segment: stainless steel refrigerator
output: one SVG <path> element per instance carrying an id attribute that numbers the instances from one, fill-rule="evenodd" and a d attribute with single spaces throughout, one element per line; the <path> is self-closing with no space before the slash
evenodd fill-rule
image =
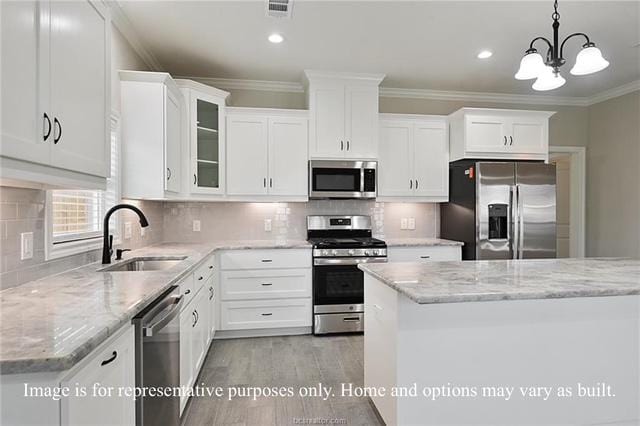
<path id="1" fill-rule="evenodd" d="M 450 164 L 450 192 L 449 202 L 441 205 L 441 237 L 465 242 L 462 253 L 465 260 L 556 258 L 556 172 L 555 165 L 536 162 L 502 162 L 467 160 L 462 160 Z"/>

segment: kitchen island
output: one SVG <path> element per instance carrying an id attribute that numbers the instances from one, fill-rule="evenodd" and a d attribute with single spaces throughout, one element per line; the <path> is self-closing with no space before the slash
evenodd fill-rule
<path id="1" fill-rule="evenodd" d="M 366 264 L 359 265 L 365 273 L 365 389 L 387 425 L 491 424 L 496 425 L 537 424 L 638 424 L 640 417 L 640 261 L 625 259 L 551 259 L 543 260 Z"/>

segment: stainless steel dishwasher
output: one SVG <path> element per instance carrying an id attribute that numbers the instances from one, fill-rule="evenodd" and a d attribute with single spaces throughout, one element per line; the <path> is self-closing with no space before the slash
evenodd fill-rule
<path id="1" fill-rule="evenodd" d="M 180 386 L 180 323 L 179 314 L 183 299 L 178 286 L 174 286 L 132 320 L 135 326 L 136 376 L 136 387 L 175 388 Z M 157 425 L 178 426 L 180 421 L 180 396 L 149 397 L 141 397 L 136 400 L 136 425 L 141 426 Z"/>

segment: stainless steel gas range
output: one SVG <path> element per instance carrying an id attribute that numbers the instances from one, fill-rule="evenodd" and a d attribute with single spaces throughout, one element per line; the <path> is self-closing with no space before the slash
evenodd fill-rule
<path id="1" fill-rule="evenodd" d="M 364 274 L 357 266 L 360 263 L 387 262 L 387 247 L 385 242 L 372 237 L 370 216 L 307 216 L 307 234 L 309 242 L 313 244 L 313 330 L 316 335 L 323 334 L 353 332 L 362 332 L 364 328 Z"/>

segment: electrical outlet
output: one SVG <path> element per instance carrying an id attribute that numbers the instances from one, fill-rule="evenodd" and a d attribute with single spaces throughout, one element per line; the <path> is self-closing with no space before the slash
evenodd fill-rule
<path id="1" fill-rule="evenodd" d="M 400 226 L 401 230 L 406 230 L 408 226 L 408 222 L 407 218 L 401 218 L 401 224 Z"/>
<path id="2" fill-rule="evenodd" d="M 201 224 L 200 220 L 193 220 L 193 232 L 200 232 L 201 230 Z"/>
<path id="3" fill-rule="evenodd" d="M 408 229 L 411 230 L 415 230 L 415 218 L 411 217 L 412 218 L 408 218 Z"/>
<path id="4" fill-rule="evenodd" d="M 124 227 L 124 239 L 131 239 L 132 237 L 132 223 L 130 222 L 125 222 Z"/>
<path id="5" fill-rule="evenodd" d="M 267 232 L 271 232 L 272 230 L 272 220 L 270 219 L 264 219 L 264 230 Z"/>
<path id="6" fill-rule="evenodd" d="M 24 233 L 21 233 L 21 260 L 25 260 L 33 258 L 33 232 L 28 232 Z"/>

